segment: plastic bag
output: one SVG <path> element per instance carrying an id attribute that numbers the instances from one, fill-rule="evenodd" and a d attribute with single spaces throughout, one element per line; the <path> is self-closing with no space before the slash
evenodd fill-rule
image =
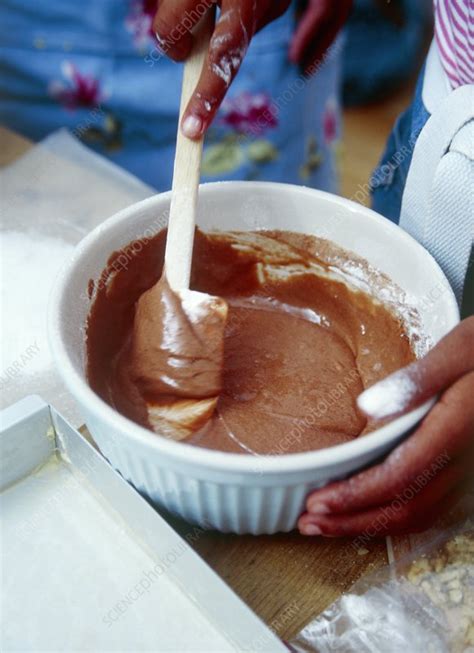
<path id="1" fill-rule="evenodd" d="M 290 643 L 294 652 L 344 653 L 474 653 L 474 521 L 471 517 L 461 525 L 442 533 L 400 561 L 387 566 L 377 572 L 358 581 L 349 592 L 344 595 L 301 631 L 297 638 Z"/>

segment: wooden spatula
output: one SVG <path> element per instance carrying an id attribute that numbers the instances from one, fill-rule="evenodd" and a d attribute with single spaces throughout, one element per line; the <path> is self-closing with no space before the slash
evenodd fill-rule
<path id="1" fill-rule="evenodd" d="M 180 290 L 189 288 L 195 226 L 196 211 L 203 145 L 203 139 L 191 140 L 184 136 L 178 126 L 177 141 L 173 175 L 172 192 L 165 257 L 165 267 L 168 283 L 173 290 Z M 184 67 L 181 97 L 179 125 L 190 98 L 195 90 L 206 59 L 214 23 L 214 10 L 210 10 L 203 18 L 194 31 L 194 48 Z"/>
<path id="2" fill-rule="evenodd" d="M 211 417 L 217 403 L 222 375 L 224 330 L 228 307 L 224 299 L 189 290 L 196 217 L 196 211 L 203 143 L 203 139 L 191 141 L 178 130 L 165 258 L 164 275 L 158 284 L 140 298 L 136 315 L 135 336 L 145 343 L 148 351 L 142 348 L 140 364 L 152 386 L 157 369 L 160 376 L 160 387 L 166 386 L 166 390 L 156 400 L 146 397 L 148 420 L 154 431 L 171 439 L 181 440 L 197 430 Z M 194 49 L 185 64 L 181 98 L 180 120 L 199 79 L 207 54 L 214 21 L 213 9 L 201 21 L 194 32 Z M 137 315 L 149 315 L 147 323 L 137 323 Z M 164 316 L 165 328 L 160 327 Z"/>

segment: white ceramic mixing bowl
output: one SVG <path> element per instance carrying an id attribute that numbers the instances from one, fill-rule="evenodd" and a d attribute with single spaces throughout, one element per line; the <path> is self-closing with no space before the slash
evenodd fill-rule
<path id="1" fill-rule="evenodd" d="M 133 205 L 108 219 L 81 242 L 54 290 L 50 311 L 50 339 L 57 368 L 82 409 L 86 424 L 104 455 L 121 474 L 150 499 L 189 521 L 228 532 L 261 534 L 292 530 L 304 506 L 304 501 L 310 490 L 356 471 L 391 450 L 427 412 L 430 402 L 370 434 L 345 444 L 307 453 L 255 457 L 198 448 L 157 436 L 119 414 L 94 393 L 87 383 L 84 372 L 84 327 L 90 306 L 87 290 L 89 280 L 99 278 L 110 254 L 137 239 L 149 237 L 166 223 L 171 194 L 165 193 Z M 253 182 L 232 182 L 205 185 L 201 187 L 198 223 L 204 230 L 225 229 L 252 230 L 258 228 L 285 229 L 325 237 L 358 254 L 392 278 L 417 303 L 425 331 L 435 343 L 459 321 L 456 302 L 447 280 L 434 260 L 417 242 L 395 225 L 366 208 L 336 196 L 298 186 Z"/>

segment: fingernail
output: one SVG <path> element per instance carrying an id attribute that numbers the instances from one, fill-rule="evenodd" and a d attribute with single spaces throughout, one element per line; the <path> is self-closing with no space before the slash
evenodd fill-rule
<path id="1" fill-rule="evenodd" d="M 317 501 L 312 501 L 308 502 L 308 510 L 310 513 L 317 514 L 322 514 L 320 515 L 328 514 L 330 511 L 327 505 L 321 502 Z"/>
<path id="2" fill-rule="evenodd" d="M 184 135 L 189 138 L 194 138 L 198 137 L 202 134 L 203 130 L 203 121 L 199 117 L 192 115 L 188 115 L 182 123 L 181 130 Z"/>
<path id="3" fill-rule="evenodd" d="M 302 535 L 311 536 L 315 536 L 323 534 L 320 528 L 320 527 L 315 524 L 306 524 L 300 528 L 300 532 Z"/>
<path id="4" fill-rule="evenodd" d="M 407 373 L 396 373 L 366 390 L 357 398 L 358 407 L 368 416 L 378 420 L 383 419 L 404 411 L 408 406 L 416 393 L 417 386 Z"/>
<path id="5" fill-rule="evenodd" d="M 155 32 L 155 36 L 157 41 L 158 47 L 158 55 L 159 56 L 155 57 L 157 61 L 164 55 L 166 55 L 169 48 L 169 46 L 166 40 L 159 36 L 158 32 Z"/>

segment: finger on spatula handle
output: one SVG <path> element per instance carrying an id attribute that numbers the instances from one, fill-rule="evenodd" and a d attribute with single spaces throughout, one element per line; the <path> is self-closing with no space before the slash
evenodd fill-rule
<path id="1" fill-rule="evenodd" d="M 178 125 L 177 140 L 172 189 L 172 193 L 165 258 L 165 270 L 169 285 L 175 290 L 185 289 L 189 286 L 195 226 L 195 220 L 202 154 L 203 139 L 191 140 L 185 137 Z M 185 63 L 181 96 L 180 119 L 196 87 L 203 67 L 206 63 L 210 40 L 214 26 L 215 14 L 213 7 L 204 16 L 193 32 L 194 42 L 193 51 Z"/>

